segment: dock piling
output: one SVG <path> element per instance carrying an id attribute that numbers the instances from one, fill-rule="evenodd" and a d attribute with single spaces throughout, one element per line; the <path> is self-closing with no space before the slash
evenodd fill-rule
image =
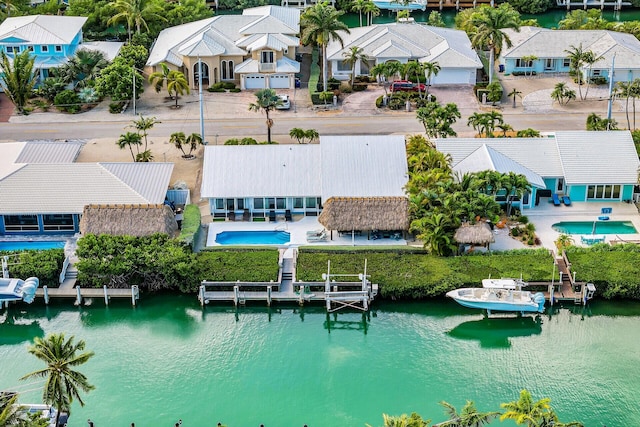
<path id="1" fill-rule="evenodd" d="M 81 287 L 78 284 L 76 287 L 76 299 L 75 304 L 76 306 L 80 306 L 82 303 Z"/>
<path id="2" fill-rule="evenodd" d="M 49 298 L 48 287 L 47 285 L 43 285 L 42 290 L 43 288 L 44 297 L 44 301 L 47 306 L 49 303 Z"/>
<path id="3" fill-rule="evenodd" d="M 272 297 L 272 286 L 267 286 L 267 304 L 270 308 L 271 305 Z"/>
<path id="4" fill-rule="evenodd" d="M 132 285 L 131 290 L 132 305 L 135 306 L 136 306 L 136 300 L 139 299 L 139 289 L 138 285 Z"/>
<path id="5" fill-rule="evenodd" d="M 107 287 L 105 284 L 103 287 L 104 292 L 104 296 L 105 306 L 108 306 L 109 304 L 109 299 Z"/>

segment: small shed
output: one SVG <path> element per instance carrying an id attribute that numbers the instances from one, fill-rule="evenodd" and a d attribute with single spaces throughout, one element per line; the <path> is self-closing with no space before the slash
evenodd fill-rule
<path id="1" fill-rule="evenodd" d="M 93 204 L 85 206 L 80 223 L 80 230 L 83 235 L 92 234 L 127 235 L 140 237 L 158 233 L 163 233 L 173 237 L 177 232 L 178 227 L 173 210 L 168 205 L 162 204 Z"/>
<path id="2" fill-rule="evenodd" d="M 327 230 L 351 231 L 356 230 L 363 231 L 382 230 L 407 231 L 409 226 L 408 199 L 404 197 L 332 197 L 326 201 L 318 220 Z"/>
<path id="3" fill-rule="evenodd" d="M 465 223 L 460 226 L 456 231 L 454 235 L 454 240 L 461 244 L 469 244 L 475 246 L 482 246 L 489 249 L 489 244 L 495 242 L 495 239 L 493 233 L 489 225 L 485 222 L 478 222 L 474 224 Z"/>

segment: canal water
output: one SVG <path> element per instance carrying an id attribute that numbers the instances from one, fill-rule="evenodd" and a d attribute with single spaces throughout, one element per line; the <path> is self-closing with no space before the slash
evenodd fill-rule
<path id="1" fill-rule="evenodd" d="M 134 421 L 137 427 L 171 427 L 181 418 L 183 427 L 215 426 L 219 420 L 231 427 L 303 427 L 382 425 L 382 413 L 398 415 L 415 411 L 437 423 L 447 418 L 438 402 L 445 400 L 460 409 L 468 399 L 475 401 L 480 410 L 497 410 L 501 402 L 516 400 L 521 389 L 527 388 L 535 398 L 549 397 L 563 421 L 580 420 L 588 427 L 640 426 L 640 373 L 640 303 L 595 302 L 585 309 L 571 305 L 540 316 L 522 318 L 498 316 L 486 320 L 480 313 L 446 301 L 411 303 L 376 303 L 369 314 L 352 312 L 327 315 L 322 307 L 252 307 L 208 306 L 202 309 L 194 296 L 144 296 L 135 309 L 123 301 L 115 301 L 107 309 L 100 300 L 87 307 L 75 308 L 67 302 L 49 306 L 13 306 L 0 317 L 0 390 L 23 390 L 23 402 L 38 403 L 41 393 L 40 384 L 18 380 L 22 375 L 44 366 L 26 351 L 33 337 L 60 331 L 84 340 L 96 356 L 80 369 L 97 388 L 86 396 L 86 407 L 74 405 L 69 427 L 83 427 L 89 417 L 97 427 L 127 427 Z M 514 426 L 511 421 L 492 425 Z"/>

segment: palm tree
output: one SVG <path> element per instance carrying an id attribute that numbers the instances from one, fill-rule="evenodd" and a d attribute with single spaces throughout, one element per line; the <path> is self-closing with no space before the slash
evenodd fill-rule
<path id="1" fill-rule="evenodd" d="M 160 71 L 156 71 L 150 74 L 148 78 L 149 83 L 154 85 L 155 90 L 158 94 L 162 89 L 165 83 L 167 82 L 169 74 L 171 70 L 164 62 L 160 63 L 161 69 Z"/>
<path id="2" fill-rule="evenodd" d="M 140 114 L 138 119 L 133 121 L 133 125 L 129 126 L 135 128 L 138 132 L 144 139 L 144 151 L 148 150 L 147 149 L 148 143 L 147 137 L 148 135 L 148 131 L 156 124 L 161 123 L 156 117 L 145 118 Z"/>
<path id="3" fill-rule="evenodd" d="M 131 132 L 127 132 L 124 134 L 122 134 L 116 143 L 119 147 L 121 149 L 129 148 L 134 162 L 136 161 L 136 157 L 133 152 L 132 146 L 136 145 L 139 154 L 139 148 L 142 144 L 141 135 L 137 133 Z"/>
<path id="4" fill-rule="evenodd" d="M 116 23 L 123 20 L 127 22 L 128 37 L 131 42 L 131 28 L 135 25 L 137 34 L 139 34 L 143 26 L 148 32 L 149 28 L 147 22 L 148 19 L 155 19 L 163 21 L 168 21 L 162 14 L 162 11 L 158 4 L 152 0 L 113 0 L 109 5 L 115 9 L 118 13 L 113 16 L 107 21 L 108 25 Z"/>
<path id="5" fill-rule="evenodd" d="M 415 220 L 411 223 L 411 229 L 418 232 L 418 238 L 423 240 L 425 249 L 437 256 L 443 256 L 449 254 L 456 248 L 453 240 L 454 220 L 452 217 L 443 213 L 435 213 L 419 219 Z"/>
<path id="6" fill-rule="evenodd" d="M 512 97 L 513 103 L 512 107 L 515 108 L 516 108 L 516 97 L 520 97 L 521 99 L 522 92 L 518 90 L 514 87 L 512 90 L 507 96 Z"/>
<path id="7" fill-rule="evenodd" d="M 351 86 L 353 87 L 355 83 L 356 66 L 359 61 L 367 61 L 368 57 L 364 52 L 363 54 L 363 49 L 356 46 L 352 46 L 347 52 L 343 52 L 344 62 L 350 66 L 352 71 L 351 76 Z"/>
<path id="8" fill-rule="evenodd" d="M 432 77 L 437 76 L 441 69 L 441 68 L 438 62 L 423 62 L 423 69 L 425 73 L 426 85 L 426 91 L 425 98 L 429 99 L 429 88 L 431 84 Z"/>
<path id="9" fill-rule="evenodd" d="M 445 401 L 440 402 L 440 404 L 445 407 L 445 413 L 449 416 L 449 420 L 438 424 L 441 427 L 480 427 L 491 422 L 495 418 L 500 415 L 500 412 L 495 411 L 491 412 L 479 412 L 476 407 L 474 401 L 467 401 L 460 413 L 459 414 L 454 406 Z"/>
<path id="10" fill-rule="evenodd" d="M 352 1 L 350 10 L 353 12 L 358 12 L 359 16 L 359 26 L 362 27 L 363 25 L 362 13 L 365 9 L 366 8 L 367 0 L 354 0 Z"/>
<path id="11" fill-rule="evenodd" d="M 529 183 L 526 177 L 521 174 L 517 174 L 513 172 L 509 172 L 505 177 L 503 184 L 504 188 L 508 191 L 506 192 L 507 198 L 507 216 L 510 216 L 514 197 L 521 200 L 523 195 L 527 191 L 531 188 Z"/>
<path id="12" fill-rule="evenodd" d="M 3 71 L 0 75 L 0 85 L 7 96 L 15 106 L 20 114 L 24 114 L 29 98 L 32 94 L 38 77 L 34 71 L 35 56 L 31 56 L 29 51 L 26 50 L 21 53 L 15 55 L 12 62 L 4 51 L 0 51 L 0 67 Z"/>
<path id="13" fill-rule="evenodd" d="M 18 426 L 19 420 L 19 407 L 17 404 L 18 394 L 7 393 L 5 392 L 0 392 L 0 426 Z"/>
<path id="14" fill-rule="evenodd" d="M 182 156 L 183 158 L 187 158 L 187 154 L 184 150 L 184 146 L 186 143 L 186 137 L 184 133 L 185 132 L 175 132 L 170 135 L 170 143 L 174 145 L 177 148 L 183 153 Z"/>
<path id="15" fill-rule="evenodd" d="M 586 66 L 587 64 L 587 88 L 585 92 L 585 99 L 587 99 L 588 93 L 590 87 L 591 81 L 592 76 L 591 75 L 592 65 L 604 58 L 602 55 L 598 56 L 592 51 L 590 50 L 584 53 L 583 61 Z M 610 78 L 614 78 L 611 75 Z"/>
<path id="16" fill-rule="evenodd" d="M 512 43 L 510 39 L 502 30 L 508 28 L 519 32 L 520 28 L 520 21 L 518 12 L 508 3 L 503 3 L 499 7 L 495 8 L 484 5 L 478 8 L 477 13 L 472 14 L 471 23 L 477 29 L 471 40 L 472 46 L 478 49 L 488 49 L 490 54 L 489 65 L 489 83 L 493 83 L 494 65 L 495 59 L 499 56 L 502 46 L 512 47 Z"/>
<path id="17" fill-rule="evenodd" d="M 444 138 L 457 135 L 452 126 L 462 116 L 455 103 L 449 103 L 442 107 L 438 102 L 428 102 L 424 107 L 420 107 L 416 112 L 416 117 L 423 125 L 425 129 L 425 134 L 430 138 Z"/>
<path id="18" fill-rule="evenodd" d="M 550 95 L 552 99 L 556 101 L 561 105 L 563 105 L 576 98 L 575 91 L 567 87 L 566 83 L 560 82 L 555 85 L 554 89 Z"/>
<path id="19" fill-rule="evenodd" d="M 36 337 L 33 345 L 29 347 L 28 351 L 46 364 L 46 368 L 29 373 L 20 379 L 39 378 L 44 378 L 45 382 L 42 400 L 46 403 L 54 406 L 58 411 L 56 416 L 55 425 L 57 425 L 60 411 L 69 412 L 71 405 L 76 398 L 80 405 L 85 406 L 79 392 L 86 393 L 95 388 L 88 381 L 85 375 L 73 369 L 85 363 L 94 356 L 94 352 L 85 352 L 85 343 L 82 339 L 75 343 L 73 336 L 66 340 L 64 333 L 47 335 L 44 339 Z"/>
<path id="20" fill-rule="evenodd" d="M 514 420 L 518 425 L 525 424 L 529 427 L 539 427 L 540 422 L 543 418 L 544 414 L 548 414 L 551 410 L 549 397 L 534 402 L 532 397 L 528 390 L 521 390 L 519 400 L 500 404 L 502 408 L 506 410 L 500 417 L 500 421 L 503 421 L 507 419 Z"/>
<path id="21" fill-rule="evenodd" d="M 364 12 L 367 14 L 367 23 L 369 26 L 372 25 L 373 17 L 376 17 L 380 15 L 380 10 L 378 6 L 372 1 L 371 0 L 367 0 L 365 4 Z"/>
<path id="22" fill-rule="evenodd" d="M 620 81 L 616 83 L 613 95 L 617 97 L 625 97 L 625 111 L 627 123 L 627 129 L 631 130 L 631 124 L 629 114 L 629 101 L 632 95 L 632 87 L 633 83 L 631 82 Z"/>
<path id="23" fill-rule="evenodd" d="M 266 116 L 267 132 L 267 142 L 271 144 L 271 129 L 273 125 L 273 120 L 270 119 L 270 112 L 274 110 L 279 105 L 283 102 L 273 89 L 262 89 L 255 92 L 256 102 L 249 105 L 249 110 L 258 112 L 260 111 L 264 112 Z"/>
<path id="24" fill-rule="evenodd" d="M 377 79 L 378 81 L 382 83 L 385 93 L 385 97 L 387 94 L 387 86 L 388 82 L 387 79 L 392 76 L 394 72 L 389 65 L 392 62 L 386 62 L 382 63 L 379 63 L 374 66 L 370 70 L 371 75 Z"/>
<path id="25" fill-rule="evenodd" d="M 327 90 L 328 75 L 326 50 L 327 44 L 331 41 L 339 41 L 343 46 L 343 40 L 340 35 L 339 31 L 350 32 L 346 24 L 345 24 L 338 19 L 344 12 L 338 11 L 326 2 L 319 2 L 305 10 L 301 17 L 301 40 L 302 44 L 307 45 L 313 43 L 321 47 L 322 53 L 323 91 Z"/>
<path id="26" fill-rule="evenodd" d="M 578 90 L 579 94 L 581 100 L 584 100 L 581 90 L 582 80 L 582 68 L 585 62 L 585 57 L 586 52 L 583 47 L 581 43 L 577 46 L 571 45 L 569 50 L 564 50 L 568 55 L 570 62 L 570 69 L 577 79 Z"/>
<path id="27" fill-rule="evenodd" d="M 109 63 L 102 52 L 83 49 L 79 49 L 71 59 L 63 66 L 58 69 L 58 74 L 65 83 L 75 83 L 75 86 L 81 88 L 85 87 L 88 81 L 96 80 L 101 70 L 107 67 Z"/>
<path id="28" fill-rule="evenodd" d="M 2 0 L 0 3 L 3 7 L 0 10 L 3 9 L 6 11 L 6 18 L 12 17 L 11 16 L 11 12 L 14 11 L 18 11 L 19 9 L 18 5 L 21 5 L 26 3 L 20 0 Z"/>
<path id="29" fill-rule="evenodd" d="M 176 109 L 179 107 L 178 103 L 179 95 L 182 95 L 186 92 L 188 95 L 190 92 L 189 86 L 185 76 L 182 72 L 173 70 L 168 73 L 167 80 L 167 90 L 170 96 L 173 92 L 175 99 L 175 104 L 174 108 Z"/>
<path id="30" fill-rule="evenodd" d="M 189 150 L 188 157 L 190 158 L 194 157 L 192 153 L 196 150 L 199 145 L 203 145 L 205 143 L 204 142 L 201 135 L 197 133 L 191 133 L 186 139 L 186 144 L 190 145 L 189 146 Z"/>

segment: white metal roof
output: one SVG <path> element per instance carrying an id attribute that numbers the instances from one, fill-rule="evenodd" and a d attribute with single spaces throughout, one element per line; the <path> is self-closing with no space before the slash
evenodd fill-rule
<path id="1" fill-rule="evenodd" d="M 88 18 L 83 17 L 44 15 L 29 15 L 31 16 L 12 17 L 6 18 L 0 25 L 0 43 L 7 39 L 19 41 L 29 44 L 69 44 L 82 29 L 82 27 Z"/>
<path id="2" fill-rule="evenodd" d="M 24 166 L 23 164 L 16 164 L 16 160 L 20 155 L 24 147 L 28 143 L 24 142 L 9 142 L 0 144 L 0 179 L 10 174 Z"/>
<path id="3" fill-rule="evenodd" d="M 97 163 L 69 163 L 65 164 L 29 164 L 0 180 L 0 192 L 3 196 L 0 205 L 0 214 L 72 213 L 81 213 L 86 204 L 122 203 L 126 204 L 149 203 L 163 203 L 173 167 L 171 163 L 135 163 L 125 164 L 121 167 L 112 163 L 101 164 Z M 164 191 L 158 191 L 161 186 Z"/>
<path id="4" fill-rule="evenodd" d="M 406 196 L 404 187 L 408 181 L 408 170 L 404 135 L 385 135 L 359 136 L 349 135 L 347 136 L 320 136 L 322 175 L 322 199 L 326 200 L 331 197 L 369 197 Z"/>
<path id="5" fill-rule="evenodd" d="M 201 194 L 205 198 L 288 196 L 300 197 L 311 196 L 319 196 L 321 192 L 320 167 L 320 147 L 316 144 L 306 144 L 302 145 L 258 145 L 236 146 L 205 146 Z"/>
<path id="6" fill-rule="evenodd" d="M 78 141 L 64 142 L 38 141 L 30 141 L 24 143 L 24 147 L 17 158 L 15 158 L 15 163 L 70 163 L 74 162 L 84 144 Z"/>
<path id="7" fill-rule="evenodd" d="M 286 24 L 290 29 L 298 30 L 300 23 L 300 9 L 289 7 L 285 7 L 270 5 L 262 6 L 244 9 L 243 11 L 243 15 L 259 15 L 257 16 L 269 15 L 274 17 Z"/>
<path id="8" fill-rule="evenodd" d="M 502 138 L 498 139 L 456 138 L 436 139 L 437 150 L 451 155 L 454 168 L 462 161 L 484 144 L 544 178 L 564 177 L 567 184 L 599 184 L 603 183 L 630 184 L 637 182 L 637 173 L 640 163 L 629 131 L 596 132 L 592 131 L 557 131 L 551 137 L 537 138 Z"/>
<path id="9" fill-rule="evenodd" d="M 389 24 L 380 24 L 350 29 L 351 33 L 339 32 L 345 44 L 341 45 L 339 41 L 331 41 L 327 47 L 327 60 L 344 60 L 343 53 L 349 51 L 351 47 L 356 46 L 363 49 L 363 53 L 372 58 L 380 59 L 397 57 L 427 61 L 437 60 L 442 68 L 459 67 L 467 67 L 480 68 L 482 65 L 467 36 L 463 31 L 428 26 L 417 23 L 393 23 Z M 445 51 L 454 51 L 456 55 L 444 55 Z"/>
<path id="10" fill-rule="evenodd" d="M 118 54 L 120 50 L 124 44 L 123 42 L 115 42 L 95 41 L 93 42 L 86 42 L 82 43 L 79 47 L 81 49 L 85 49 L 93 51 L 98 51 L 104 54 L 105 58 L 109 61 L 113 61 Z"/>

